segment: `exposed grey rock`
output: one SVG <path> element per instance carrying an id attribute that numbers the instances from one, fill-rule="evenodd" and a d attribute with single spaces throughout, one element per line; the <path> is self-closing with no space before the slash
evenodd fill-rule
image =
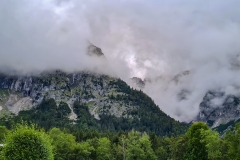
<path id="1" fill-rule="evenodd" d="M 200 112 L 197 118 L 198 121 L 203 121 L 213 128 L 216 127 L 222 123 L 226 123 L 232 120 L 236 120 L 240 118 L 240 98 L 233 95 L 226 95 L 222 92 L 215 92 L 211 91 L 213 92 L 209 92 L 204 96 L 203 100 L 200 105 Z"/>
<path id="2" fill-rule="evenodd" d="M 5 103 L 6 107 L 10 110 L 9 111 L 15 114 L 17 114 L 20 112 L 18 111 L 24 110 L 28 110 L 32 108 L 33 106 L 31 97 L 25 97 L 21 98 L 16 95 L 10 95 L 10 97 L 6 104 Z"/>
<path id="3" fill-rule="evenodd" d="M 88 50 L 87 54 L 90 56 L 94 56 L 105 57 L 101 49 L 102 48 L 99 48 L 96 46 L 90 43 L 89 47 L 88 45 Z"/>
<path id="4" fill-rule="evenodd" d="M 72 106 L 75 101 L 78 101 L 82 103 L 86 103 L 89 108 L 90 113 L 97 119 L 99 119 L 99 115 L 107 112 L 112 115 L 120 117 L 129 110 L 125 104 L 121 104 L 116 100 L 110 100 L 109 97 L 111 95 L 117 96 L 123 94 L 118 92 L 114 87 L 108 84 L 112 81 L 117 81 L 117 79 L 102 75 L 95 74 L 87 72 L 72 73 L 70 74 L 59 71 L 54 71 L 50 72 L 45 72 L 37 76 L 29 76 L 23 77 L 11 76 L 0 74 L 0 90 L 5 90 L 3 91 L 9 92 L 9 95 L 4 97 L 0 97 L 7 100 L 1 102 L 1 106 L 7 109 L 14 114 L 18 114 L 22 110 L 26 110 L 36 106 L 41 103 L 44 98 L 53 98 L 58 105 L 62 101 L 67 103 L 72 111 L 69 117 L 71 119 L 76 120 L 76 115 L 72 110 Z M 106 106 L 110 106 L 107 111 Z M 131 106 L 132 109 L 137 106 Z"/>

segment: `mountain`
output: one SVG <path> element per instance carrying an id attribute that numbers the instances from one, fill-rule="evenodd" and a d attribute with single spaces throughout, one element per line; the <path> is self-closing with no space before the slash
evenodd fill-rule
<path id="1" fill-rule="evenodd" d="M 197 116 L 192 119 L 193 123 L 195 121 L 202 121 L 207 123 L 207 125 L 220 131 L 221 132 L 229 127 L 234 127 L 235 123 L 240 121 L 240 96 L 232 94 L 226 94 L 225 92 L 221 92 L 216 90 L 212 90 L 207 92 L 202 99 L 202 100 L 199 104 L 199 112 Z M 156 79 L 148 79 L 148 81 L 144 80 L 144 81 L 139 78 L 133 76 L 132 81 L 132 82 L 136 88 L 143 89 L 143 91 L 146 86 L 155 81 L 158 82 L 158 80 Z M 174 76 L 173 78 L 169 78 L 168 83 L 168 84 L 172 83 L 176 85 L 180 82 L 182 78 L 185 78 L 191 74 L 191 70 L 187 70 L 185 71 L 180 73 Z M 177 92 L 176 96 L 179 103 L 184 100 L 187 100 L 189 95 L 191 95 L 191 91 L 183 88 L 181 88 L 181 90 Z M 160 76 L 159 79 L 161 78 Z"/>
<path id="2" fill-rule="evenodd" d="M 204 97 L 202 102 L 200 104 L 200 110 L 199 114 L 197 118 L 198 121 L 203 121 L 213 128 L 217 127 L 222 124 L 223 125 L 234 121 L 239 119 L 240 117 L 240 97 L 238 97 L 234 95 L 227 95 L 223 92 L 209 91 Z"/>
<path id="3" fill-rule="evenodd" d="M 101 49 L 102 48 L 100 48 L 96 46 L 91 43 L 90 43 L 88 47 L 87 55 L 88 54 L 90 56 L 104 57 L 105 58 L 104 54 Z"/>
<path id="4" fill-rule="evenodd" d="M 151 98 L 141 91 L 130 88 L 125 82 L 120 79 L 111 77 L 106 75 L 102 75 L 90 72 L 67 73 L 60 71 L 43 72 L 36 76 L 12 76 L 4 74 L 0 74 L 0 124 L 10 126 L 14 123 L 22 121 L 21 120 L 34 122 L 47 129 L 53 127 L 83 129 L 95 129 L 103 131 L 128 131 L 132 129 L 149 132 L 153 132 L 161 136 L 172 134 L 180 134 L 185 132 L 187 125 L 176 121 L 161 111 L 159 107 L 155 104 Z"/>

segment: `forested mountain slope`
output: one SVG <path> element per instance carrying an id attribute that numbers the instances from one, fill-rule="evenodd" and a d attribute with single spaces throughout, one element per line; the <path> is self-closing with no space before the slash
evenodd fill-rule
<path id="1" fill-rule="evenodd" d="M 13 123 L 18 122 L 22 120 L 34 122 L 47 129 L 54 127 L 78 129 L 95 129 L 105 131 L 128 131 L 133 129 L 141 131 L 152 132 L 162 136 L 170 134 L 179 134 L 184 133 L 187 127 L 185 124 L 176 121 L 160 110 L 158 106 L 154 103 L 152 99 L 142 92 L 131 88 L 122 80 L 104 75 L 86 72 L 73 73 L 69 74 L 61 71 L 44 72 L 37 76 L 12 76 L 0 74 L 0 112 L 1 124 L 9 126 Z"/>

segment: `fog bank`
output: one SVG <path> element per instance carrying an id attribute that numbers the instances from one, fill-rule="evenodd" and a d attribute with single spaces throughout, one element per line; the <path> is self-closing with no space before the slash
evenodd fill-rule
<path id="1" fill-rule="evenodd" d="M 5 72 L 14 71 L 18 73 L 26 74 L 51 69 L 61 69 L 66 71 L 93 70 L 97 69 L 101 73 L 117 76 L 130 83 L 129 78 L 134 76 L 147 79 L 144 91 L 149 94 L 164 112 L 181 121 L 188 121 L 194 118 L 199 110 L 199 104 L 208 90 L 220 90 L 232 94 L 239 94 L 240 64 L 240 12 L 239 8 L 240 2 L 236 0 L 199 1 L 195 0 L 170 1 L 164 0 L 159 1 L 153 0 L 146 1 L 140 0 L 122 0 L 118 1 L 110 0 L 101 1 L 91 0 L 48 0 L 36 1 L 24 0 L 20 1 L 10 0 L 1 0 L 0 5 L 0 71 Z M 101 59 L 89 57 L 86 53 L 89 41 L 102 49 L 108 62 L 107 64 Z"/>

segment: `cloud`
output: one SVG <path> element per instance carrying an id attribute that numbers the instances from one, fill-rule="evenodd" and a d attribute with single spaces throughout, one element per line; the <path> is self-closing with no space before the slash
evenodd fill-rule
<path id="1" fill-rule="evenodd" d="M 117 75 L 128 82 L 129 77 L 137 76 L 143 78 L 151 79 L 151 83 L 147 82 L 144 91 L 151 96 L 163 111 L 175 118 L 182 121 L 188 121 L 194 118 L 199 110 L 199 104 L 208 90 L 221 90 L 230 93 L 239 93 L 239 85 L 240 47 L 239 43 L 240 35 L 240 13 L 239 8 L 240 2 L 236 0 L 215 0 L 211 1 L 183 0 L 162 1 L 152 0 L 147 1 L 141 0 L 122 0 L 118 1 L 110 0 L 101 1 L 93 0 L 48 0 L 36 1 L 24 0 L 20 1 L 10 0 L 2 0 L 0 4 L 0 68 L 5 71 L 14 70 L 18 72 L 25 73 L 57 68 L 69 71 L 80 70 L 88 68 L 93 69 L 97 67 L 101 61 L 97 59 L 92 60 L 86 54 L 86 49 L 89 41 L 101 48 L 109 62 L 107 69 L 112 67 L 114 71 L 106 69 L 99 70 L 106 73 Z M 172 79 L 186 70 L 191 72 L 187 75 L 180 76 L 177 82 Z M 179 94 L 184 94 L 185 99 L 179 99 Z"/>

